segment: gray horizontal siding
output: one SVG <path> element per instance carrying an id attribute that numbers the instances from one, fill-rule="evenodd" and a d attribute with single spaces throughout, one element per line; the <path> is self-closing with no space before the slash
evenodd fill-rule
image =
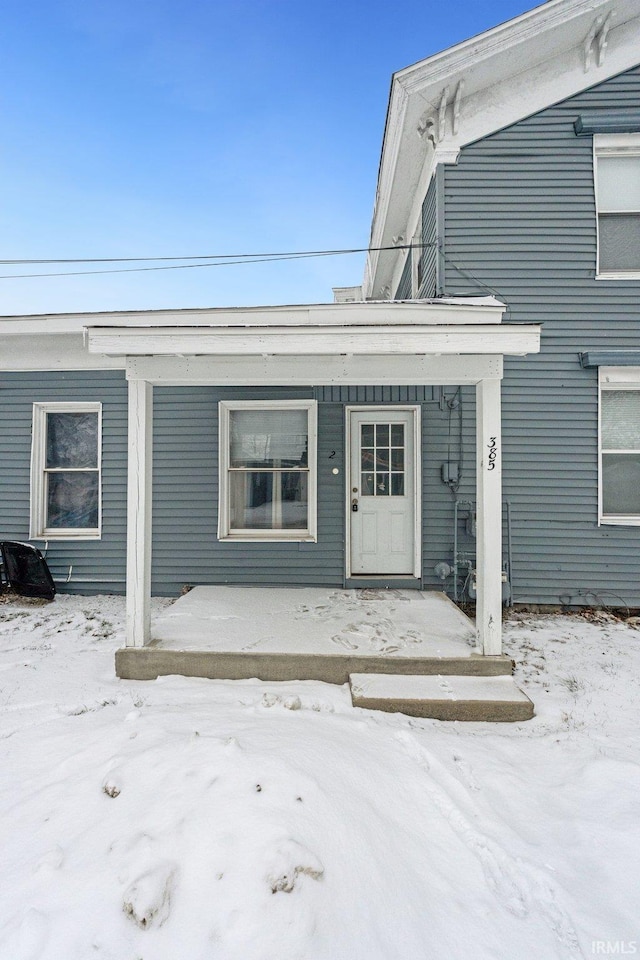
<path id="1" fill-rule="evenodd" d="M 342 448 L 331 461 L 328 455 L 341 444 L 342 430 L 334 430 L 331 405 L 322 405 L 319 412 L 318 491 L 319 543 L 311 544 L 221 542 L 217 540 L 218 504 L 218 401 L 226 399 L 294 399 L 312 397 L 311 389 L 266 388 L 258 390 L 204 387 L 157 387 L 154 391 L 154 469 L 152 578 L 154 592 L 173 594 L 183 585 L 238 583 L 285 585 L 341 585 L 343 572 L 342 542 L 336 534 L 342 523 L 342 515 L 337 516 L 336 500 L 331 495 L 334 487 L 341 487 L 338 508 L 342 510 L 342 477 L 336 478 L 330 473 L 334 462 L 342 460 Z"/>
<path id="2" fill-rule="evenodd" d="M 429 184 L 422 208 L 421 231 L 421 238 L 423 246 L 420 255 L 419 284 L 419 298 L 429 298 L 437 296 L 437 249 L 436 245 L 438 240 L 437 229 L 437 182 L 435 176 Z"/>
<path id="3" fill-rule="evenodd" d="M 440 467 L 450 451 L 452 428 L 450 413 L 438 387 L 327 387 L 303 389 L 269 388 L 260 390 L 201 387 L 154 388 L 153 526 L 152 589 L 155 594 L 176 595 L 185 584 L 234 583 L 342 586 L 344 574 L 345 477 L 344 404 L 418 403 L 422 408 L 424 443 L 423 481 L 425 580 L 435 585 L 431 567 L 450 554 L 452 497 L 440 480 Z M 218 477 L 218 400 L 225 399 L 309 398 L 315 394 L 319 402 L 318 477 L 318 543 L 238 543 L 217 541 Z M 29 532 L 29 495 L 32 403 L 61 400 L 100 400 L 103 405 L 103 535 L 100 541 L 50 541 L 47 556 L 56 580 L 63 581 L 72 567 L 72 580 L 60 589 L 76 592 L 123 592 L 125 581 L 126 519 L 127 393 L 124 375 L 116 371 L 83 373 L 19 373 L 3 375 L 0 384 L 0 538 L 26 540 Z"/>
<path id="4" fill-rule="evenodd" d="M 118 371 L 40 372 L 34 373 L 0 373 L 0 539 L 25 541 L 29 537 L 32 406 L 34 402 L 78 401 L 102 401 L 103 451 L 102 474 L 103 498 L 103 525 L 101 541 L 49 541 L 47 559 L 56 581 L 65 580 L 72 567 L 72 580 L 64 589 L 87 593 L 110 591 L 121 592 L 124 588 L 126 540 L 126 471 L 127 391 L 124 373 Z M 45 550 L 43 541 L 33 541 L 40 550 Z"/>
<path id="5" fill-rule="evenodd" d="M 154 392 L 154 527 L 153 580 L 155 593 L 174 593 L 184 584 L 230 583 L 342 586 L 344 575 L 345 494 L 344 489 L 345 453 L 344 448 L 345 404 L 418 403 L 422 405 L 425 436 L 430 438 L 424 476 L 426 490 L 440 483 L 440 461 L 446 454 L 447 418 L 440 408 L 440 391 L 432 387 L 333 387 L 305 391 L 275 390 L 258 392 L 261 399 L 309 396 L 314 394 L 318 402 L 318 543 L 241 543 L 217 541 L 218 400 L 256 398 L 256 390 L 225 390 L 205 387 L 189 388 L 156 388 Z M 442 537 L 435 526 L 435 518 L 426 507 L 425 552 L 440 559 Z"/>
<path id="6" fill-rule="evenodd" d="M 625 105 L 640 106 L 640 70 L 636 68 L 463 149 L 457 166 L 445 166 L 445 282 L 447 295 L 494 292 L 508 304 L 507 321 L 543 323 L 541 355 L 506 360 L 503 390 L 504 491 L 512 506 L 515 592 L 516 600 L 553 603 L 590 603 L 599 595 L 607 602 L 640 606 L 640 528 L 597 526 L 597 371 L 581 369 L 577 353 L 598 347 L 638 349 L 640 324 L 640 281 L 596 281 L 596 229 L 591 137 L 576 137 L 572 124 L 578 115 L 590 109 L 607 111 Z"/>
<path id="7" fill-rule="evenodd" d="M 404 252 L 406 258 L 401 276 L 394 298 L 396 300 L 407 300 L 412 298 L 412 250 L 410 249 Z"/>

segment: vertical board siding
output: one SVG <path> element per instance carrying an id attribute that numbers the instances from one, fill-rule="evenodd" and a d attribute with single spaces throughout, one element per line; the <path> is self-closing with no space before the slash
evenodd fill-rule
<path id="1" fill-rule="evenodd" d="M 70 372 L 0 373 L 0 539 L 27 541 L 29 536 L 32 408 L 33 402 L 83 401 L 102 401 L 102 539 L 88 541 L 49 541 L 45 556 L 59 587 L 76 593 L 123 592 L 125 582 L 126 522 L 127 396 L 127 389 L 123 371 L 93 371 Z M 44 553 L 44 541 L 32 541 Z M 71 568 L 71 581 L 64 583 Z"/>
<path id="2" fill-rule="evenodd" d="M 413 251 L 410 249 L 405 252 L 405 262 L 397 290 L 393 299 L 398 300 L 409 300 L 412 296 L 412 255 Z"/>
<path id="3" fill-rule="evenodd" d="M 384 404 L 401 403 L 411 404 L 424 403 L 439 403 L 439 388 L 430 385 L 424 386 L 331 386 L 314 387 L 314 398 L 321 402 L 332 402 L 350 404 L 363 404 L 372 402 Z"/>
<path id="4" fill-rule="evenodd" d="M 541 355 L 506 359 L 503 392 L 504 495 L 512 504 L 515 594 L 516 601 L 572 604 L 597 603 L 640 606 L 640 527 L 597 526 L 597 371 L 580 368 L 578 352 L 600 347 L 637 349 L 640 326 L 640 280 L 596 280 L 596 225 L 591 137 L 575 137 L 573 124 L 579 113 L 629 107 L 640 110 L 640 68 L 635 68 L 463 149 L 457 166 L 445 166 L 446 295 L 493 293 L 509 305 L 505 321 L 543 323 Z"/>
<path id="5" fill-rule="evenodd" d="M 437 183 L 435 175 L 429 185 L 422 207 L 421 238 L 423 246 L 420 255 L 419 286 L 418 298 L 431 298 L 437 296 Z"/>

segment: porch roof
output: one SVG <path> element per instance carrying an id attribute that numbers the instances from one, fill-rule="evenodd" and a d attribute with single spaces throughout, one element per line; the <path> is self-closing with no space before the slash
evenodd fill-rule
<path id="1" fill-rule="evenodd" d="M 85 339 L 89 355 L 123 358 L 128 378 L 157 383 L 195 383 L 232 385 L 362 383 L 474 383 L 486 377 L 502 377 L 502 356 L 539 352 L 540 325 L 501 324 L 505 305 L 491 297 L 483 298 L 454 298 L 424 301 L 374 303 L 352 303 L 217 310 L 170 320 L 165 314 L 157 324 L 155 314 L 130 315 L 119 324 L 86 324 Z"/>
<path id="2" fill-rule="evenodd" d="M 502 356 L 539 352 L 540 326 L 501 323 L 506 306 L 492 296 L 482 297 L 453 297 L 406 301 L 366 301 L 300 305 L 104 312 L 0 317 L 0 335 L 5 345 L 0 358 L 0 370 L 126 369 L 128 377 L 159 383 L 253 384 L 312 383 L 453 383 L 476 382 L 485 377 L 501 377 Z"/>
<path id="3" fill-rule="evenodd" d="M 493 296 L 472 297 L 448 297 L 406 301 L 365 301 L 311 304 L 108 311 L 6 316 L 0 318 L 0 334 L 4 336 L 32 334 L 71 334 L 94 328 L 165 327 L 304 326 L 385 323 L 477 323 L 498 322 L 507 307 Z"/>

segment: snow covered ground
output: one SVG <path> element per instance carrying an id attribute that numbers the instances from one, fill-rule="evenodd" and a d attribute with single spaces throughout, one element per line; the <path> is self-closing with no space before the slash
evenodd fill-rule
<path id="1" fill-rule="evenodd" d="M 640 952 L 640 628 L 606 616 L 514 616 L 507 626 L 507 649 L 519 663 L 518 679 L 536 704 L 537 717 L 524 724 L 449 724 L 353 709 L 347 689 L 310 682 L 275 684 L 166 678 L 151 683 L 116 680 L 112 652 L 123 642 L 123 599 L 61 596 L 51 605 L 0 602 L 0 960 L 433 960 L 553 960 Z M 157 614 L 169 601 L 155 600 Z"/>

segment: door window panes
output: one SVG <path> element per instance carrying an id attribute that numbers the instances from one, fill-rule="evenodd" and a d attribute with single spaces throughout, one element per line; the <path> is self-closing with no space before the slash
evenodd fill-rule
<path id="1" fill-rule="evenodd" d="M 405 425 L 393 423 L 360 424 L 360 455 L 361 471 L 360 486 L 361 496 L 405 496 Z"/>

